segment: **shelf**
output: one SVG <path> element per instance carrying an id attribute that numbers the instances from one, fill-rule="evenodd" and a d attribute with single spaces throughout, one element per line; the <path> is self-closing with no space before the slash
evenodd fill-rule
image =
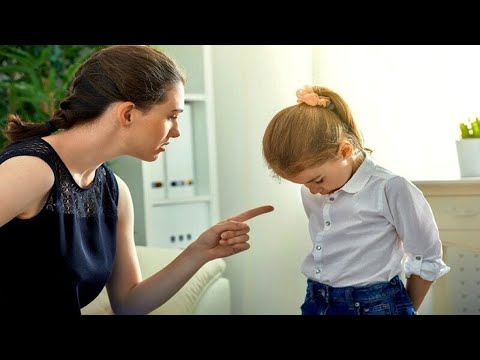
<path id="1" fill-rule="evenodd" d="M 480 178 L 469 178 L 471 179 L 451 180 L 423 181 L 412 181 L 414 185 L 418 187 L 422 191 L 425 196 L 437 196 L 466 195 L 464 196 L 479 195 L 480 193 Z"/>
<path id="2" fill-rule="evenodd" d="M 197 196 L 195 197 L 182 198 L 172 199 L 168 199 L 156 201 L 152 203 L 152 206 L 155 207 L 166 205 L 177 204 L 198 203 L 206 202 L 210 202 L 211 200 L 210 196 Z"/>
<path id="3" fill-rule="evenodd" d="M 468 184 L 480 184 L 480 177 L 464 177 L 466 178 L 450 179 L 426 180 L 413 180 L 411 181 L 415 184 L 426 185 L 456 185 L 461 184 L 459 185 Z"/>
<path id="4" fill-rule="evenodd" d="M 188 102 L 201 101 L 205 101 L 205 96 L 204 94 L 194 93 L 188 93 L 186 94 L 185 95 L 185 101 Z"/>

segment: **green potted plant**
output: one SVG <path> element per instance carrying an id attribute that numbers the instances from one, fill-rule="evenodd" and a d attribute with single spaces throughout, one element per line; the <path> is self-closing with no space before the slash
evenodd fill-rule
<path id="1" fill-rule="evenodd" d="M 461 177 L 480 177 L 480 120 L 477 116 L 473 121 L 462 122 L 459 124 L 460 134 L 460 139 L 456 141 L 457 154 L 459 163 Z"/>
<path id="2" fill-rule="evenodd" d="M 25 120 L 36 122 L 43 122 L 50 118 L 61 100 L 66 96 L 68 87 L 77 69 L 83 61 L 94 51 L 105 46 L 101 45 L 0 45 L 0 99 L 0 126 L 3 130 L 8 113 L 17 113 Z M 4 147 L 6 140 L 0 132 L 0 150 Z"/>

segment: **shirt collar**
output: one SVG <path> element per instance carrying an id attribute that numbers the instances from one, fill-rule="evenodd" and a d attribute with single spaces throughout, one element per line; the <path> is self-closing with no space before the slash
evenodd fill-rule
<path id="1" fill-rule="evenodd" d="M 350 193 L 356 193 L 363 189 L 371 177 L 374 173 L 376 165 L 372 158 L 368 155 L 366 155 L 366 158 L 354 174 L 344 186 L 340 190 Z"/>

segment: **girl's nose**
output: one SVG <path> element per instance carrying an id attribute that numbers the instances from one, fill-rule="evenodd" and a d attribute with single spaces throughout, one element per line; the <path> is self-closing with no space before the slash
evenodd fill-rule
<path id="1" fill-rule="evenodd" d="M 311 184 L 307 185 L 308 188 L 311 193 L 311 194 L 315 194 L 320 193 L 320 191 L 319 186 L 315 184 L 313 184 L 309 185 Z"/>

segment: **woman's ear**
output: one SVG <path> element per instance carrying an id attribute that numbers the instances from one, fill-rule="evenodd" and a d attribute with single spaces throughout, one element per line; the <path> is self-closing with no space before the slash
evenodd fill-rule
<path id="1" fill-rule="evenodd" d="M 116 113 L 117 113 L 117 118 L 121 127 L 127 127 L 131 125 L 133 120 L 135 106 L 134 103 L 130 102 L 129 100 L 118 105 Z"/>
<path id="2" fill-rule="evenodd" d="M 353 153 L 353 146 L 347 141 L 343 142 L 342 142 L 339 148 L 338 152 L 338 156 L 344 159 L 351 157 Z"/>

